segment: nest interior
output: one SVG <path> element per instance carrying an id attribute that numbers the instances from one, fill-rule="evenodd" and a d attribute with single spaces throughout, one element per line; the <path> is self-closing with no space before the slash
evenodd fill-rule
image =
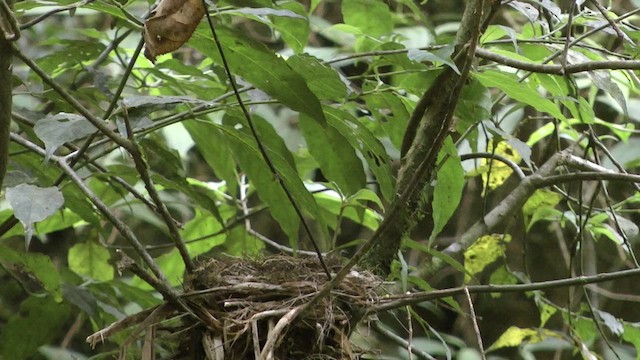
<path id="1" fill-rule="evenodd" d="M 192 358 L 221 359 L 291 359 L 312 358 L 325 359 L 334 358 L 341 359 L 358 358 L 358 352 L 351 347 L 348 339 L 354 318 L 361 316 L 364 309 L 376 299 L 382 280 L 369 272 L 354 270 L 326 297 L 292 321 L 283 332 L 273 336 L 274 325 L 292 310 L 310 300 L 329 279 L 316 258 L 297 258 L 285 256 L 273 256 L 257 260 L 233 258 L 212 259 L 202 262 L 195 272 L 186 279 L 184 298 L 211 316 L 207 328 L 192 317 L 183 317 L 184 327 L 190 329 L 181 340 L 180 348 Z M 330 271 L 335 274 L 341 267 L 340 261 L 326 261 Z M 267 347 L 267 339 L 278 336 L 270 341 L 276 345 Z"/>

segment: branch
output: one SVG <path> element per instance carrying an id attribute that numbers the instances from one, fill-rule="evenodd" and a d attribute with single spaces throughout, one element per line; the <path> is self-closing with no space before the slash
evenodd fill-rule
<path id="1" fill-rule="evenodd" d="M 376 313 L 423 302 L 463 294 L 467 291 L 471 294 L 494 293 L 511 293 L 515 292 L 520 293 L 573 286 L 581 286 L 609 281 L 636 276 L 640 276 L 640 268 L 631 269 L 588 276 L 582 276 L 571 278 L 530 283 L 526 284 L 506 285 L 479 285 L 465 286 L 441 290 L 426 291 L 413 293 L 406 295 L 398 295 L 379 298 L 379 303 L 368 308 L 368 313 Z"/>
<path id="2" fill-rule="evenodd" d="M 16 40 L 19 36 L 19 30 L 15 29 L 15 19 L 11 10 L 12 1 L 7 2 L 0 0 L 0 28 L 3 34 L 0 37 L 0 188 L 1 190 L 8 163 L 10 124 L 11 124 L 12 97 L 13 84 L 12 77 L 12 57 L 13 59 L 12 41 Z"/>
<path id="3" fill-rule="evenodd" d="M 416 214 L 421 205 L 422 191 L 433 175 L 437 156 L 453 123 L 453 113 L 457 103 L 459 94 L 465 84 L 474 56 L 483 20 L 484 0 L 467 1 L 455 44 L 459 53 L 454 57 L 459 73 L 448 67 L 444 69 L 431 86 L 421 97 L 412 114 L 403 140 L 402 149 L 403 159 L 396 184 L 396 191 L 398 195 L 393 201 L 380 226 L 364 247 L 372 247 L 363 262 L 363 266 L 377 271 L 388 272 L 390 264 L 400 246 L 403 234 L 410 230 Z"/>
<path id="4" fill-rule="evenodd" d="M 499 224 L 506 218 L 516 213 L 524 204 L 529 197 L 538 187 L 535 181 L 539 181 L 544 177 L 551 175 L 560 164 L 567 163 L 572 156 L 569 150 L 564 150 L 554 155 L 535 173 L 523 179 L 517 187 L 498 205 L 473 225 L 461 236 L 459 240 L 448 247 L 444 252 L 451 253 L 462 251 L 466 249 L 472 244 L 481 236 L 491 232 Z"/>
<path id="5" fill-rule="evenodd" d="M 624 60 L 591 61 L 577 64 L 562 66 L 564 65 L 547 65 L 522 61 L 503 56 L 485 49 L 480 48 L 476 50 L 477 56 L 486 60 L 490 60 L 500 64 L 521 70 L 529 71 L 535 73 L 541 73 L 557 75 L 564 75 L 599 70 L 640 70 L 640 61 Z"/>
<path id="6" fill-rule="evenodd" d="M 615 172 L 611 170 L 572 155 L 570 150 L 566 149 L 554 155 L 535 173 L 523 179 L 515 189 L 493 209 L 473 225 L 454 243 L 444 250 L 445 253 L 456 253 L 465 250 L 480 237 L 491 232 L 507 218 L 518 212 L 523 205 L 536 189 L 561 183 L 573 181 L 622 181 L 636 183 L 640 183 L 640 175 Z M 558 167 L 564 165 L 570 166 L 577 169 L 586 170 L 586 172 L 573 173 L 569 174 L 552 175 Z"/>
<path id="7" fill-rule="evenodd" d="M 123 106 L 123 116 L 127 132 L 128 138 L 132 146 L 130 150 L 131 157 L 132 157 L 137 171 L 158 211 L 169 231 L 170 237 L 184 262 L 187 273 L 192 274 L 195 268 L 195 265 L 189 254 L 188 250 L 176 224 L 164 202 L 160 198 L 148 170 L 148 165 L 135 139 L 126 108 Z"/>

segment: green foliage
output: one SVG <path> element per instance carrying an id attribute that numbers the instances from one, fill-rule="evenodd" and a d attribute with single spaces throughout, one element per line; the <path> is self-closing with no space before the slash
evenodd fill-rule
<path id="1" fill-rule="evenodd" d="M 489 353 L 498 357 L 515 347 L 522 358 L 545 357 L 540 353 L 556 351 L 555 358 L 639 358 L 640 336 L 636 310 L 621 301 L 637 300 L 637 277 L 584 286 L 585 296 L 574 290 L 527 290 L 517 302 L 501 292 L 542 280 L 615 273 L 638 266 L 640 193 L 636 174 L 640 163 L 638 61 L 640 36 L 624 6 L 612 1 L 609 9 L 579 1 L 572 17 L 554 1 L 503 2 L 479 41 L 479 50 L 458 94 L 445 94 L 456 106 L 446 110 L 454 117 L 443 145 L 425 144 L 438 152 L 434 175 L 414 190 L 425 207 L 398 201 L 395 176 L 413 154 L 399 155 L 409 120 L 426 90 L 446 91 L 438 75 L 462 76 L 468 47 L 453 44 L 464 7 L 475 1 L 350 0 L 322 1 L 225 0 L 209 10 L 218 39 L 205 19 L 192 36 L 176 53 L 159 56 L 155 64 L 136 53 L 149 4 L 135 1 L 44 2 L 18 1 L 13 10 L 23 30 L 13 68 L 13 93 L 13 118 L 9 168 L 0 203 L 0 359 L 71 356 L 107 357 L 126 344 L 131 358 L 142 354 L 136 333 L 128 331 L 111 336 L 105 345 L 92 350 L 72 340 L 68 354 L 58 347 L 65 333 L 82 338 L 124 317 L 162 303 L 157 289 L 129 271 L 120 255 L 126 254 L 145 271 L 150 271 L 142 247 L 177 291 L 189 282 L 189 262 L 225 255 L 258 258 L 275 251 L 313 251 L 312 241 L 329 257 L 352 254 L 374 234 L 392 229 L 390 208 L 408 217 L 415 229 L 399 229 L 405 236 L 384 290 L 395 293 L 370 300 L 372 307 L 401 298 L 407 301 L 390 312 L 364 321 L 379 322 L 377 337 L 356 340 L 393 358 L 410 358 L 407 349 L 445 358 L 481 359 L 474 338 L 483 338 Z M 175 343 L 158 336 L 157 348 L 169 357 Z M 425 121 L 437 106 L 432 98 L 417 118 Z M 105 123 L 114 132 L 108 137 L 96 129 Z M 561 149 L 570 149 L 571 156 L 557 157 Z M 427 293 L 429 301 L 414 300 Z"/>

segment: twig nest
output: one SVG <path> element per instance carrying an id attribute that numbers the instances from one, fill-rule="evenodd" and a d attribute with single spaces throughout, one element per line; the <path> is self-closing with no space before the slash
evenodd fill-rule
<path id="1" fill-rule="evenodd" d="M 196 318 L 183 316 L 185 328 L 197 329 L 182 341 L 182 349 L 191 353 L 192 358 L 229 359 L 271 359 L 334 358 L 347 359 L 356 357 L 348 339 L 353 319 L 362 316 L 363 310 L 377 298 L 377 290 L 382 283 L 381 279 L 368 272 L 353 270 L 330 295 L 291 322 L 271 349 L 264 348 L 275 324 L 298 306 L 310 300 L 328 279 L 316 258 L 295 258 L 284 256 L 275 256 L 257 260 L 245 260 L 236 258 L 212 259 L 202 263 L 196 271 L 185 282 L 185 300 L 204 310 L 215 320 L 206 322 L 210 326 L 204 327 Z M 338 261 L 327 261 L 331 272 L 338 272 L 341 266 Z"/>

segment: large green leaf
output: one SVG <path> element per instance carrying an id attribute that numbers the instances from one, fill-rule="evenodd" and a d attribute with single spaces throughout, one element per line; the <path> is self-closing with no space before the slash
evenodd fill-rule
<path id="1" fill-rule="evenodd" d="M 362 161 L 357 157 L 353 147 L 348 142 L 343 135 L 332 126 L 328 126 L 324 128 L 307 116 L 301 115 L 299 125 L 305 137 L 310 152 L 319 164 L 323 174 L 329 180 L 335 182 L 343 194 L 350 195 L 355 193 L 366 185 L 366 177 L 362 165 Z"/>
<path id="2" fill-rule="evenodd" d="M 23 224 L 25 231 L 25 243 L 27 249 L 33 233 L 33 223 L 41 221 L 54 214 L 64 203 L 64 197 L 57 187 L 42 188 L 32 185 L 22 184 L 15 187 L 7 188 L 6 193 L 6 197 L 14 212 L 15 217 Z"/>
<path id="3" fill-rule="evenodd" d="M 278 4 L 278 11 L 288 11 L 300 16 L 273 16 L 273 23 L 276 29 L 288 45 L 297 53 L 301 53 L 308 42 L 310 30 L 305 8 L 303 4 L 295 1 L 285 1 Z"/>
<path id="4" fill-rule="evenodd" d="M 432 202 L 433 214 L 434 228 L 430 238 L 431 242 L 440 233 L 451 217 L 457 208 L 461 199 L 465 181 L 463 168 L 455 146 L 451 137 L 447 137 L 441 150 L 438 156 L 438 164 L 442 164 L 438 171 L 436 184 L 434 188 L 433 203 Z"/>
<path id="5" fill-rule="evenodd" d="M 216 30 L 232 72 L 234 76 L 239 76 L 293 110 L 307 114 L 323 125 L 325 120 L 319 100 L 309 88 L 304 79 L 287 64 L 285 60 L 264 46 L 239 33 L 219 25 Z M 202 27 L 194 33 L 189 43 L 194 47 L 217 63 L 221 64 L 220 56 L 208 27 Z"/>
<path id="6" fill-rule="evenodd" d="M 567 120 L 561 112 L 557 105 L 551 101 L 541 96 L 535 88 L 529 82 L 519 82 L 515 75 L 492 70 L 488 70 L 483 72 L 474 74 L 474 77 L 480 81 L 485 87 L 491 87 L 500 89 L 511 98 L 529 105 L 533 107 L 537 110 L 551 115 L 558 119 Z"/>
<path id="7" fill-rule="evenodd" d="M 403 100 L 398 94 L 389 91 L 381 92 L 373 91 L 370 95 L 365 96 L 364 99 L 367 105 L 367 109 L 380 124 L 395 147 L 399 150 L 401 146 L 410 115 L 409 111 Z M 389 88 L 381 85 L 380 89 L 387 89 Z M 373 88 L 369 90 L 375 90 Z M 371 87 L 369 86 L 364 89 Z"/>
<path id="8" fill-rule="evenodd" d="M 328 123 L 342 134 L 355 150 L 359 152 L 368 164 L 378 183 L 381 192 L 384 198 L 388 200 L 392 199 L 394 195 L 394 179 L 391 170 L 390 159 L 383 145 L 371 132 L 367 127 L 362 124 L 350 114 L 341 110 L 326 106 L 325 109 Z"/>
<path id="9" fill-rule="evenodd" d="M 88 240 L 87 242 L 75 244 L 69 251 L 68 256 L 69 268 L 79 275 L 86 276 L 94 280 L 101 281 L 107 281 L 113 279 L 114 273 L 113 267 L 109 264 L 110 258 L 110 254 L 108 250 L 96 243 Z"/>
<path id="10" fill-rule="evenodd" d="M 230 191 L 235 192 L 235 185 L 237 176 L 232 154 L 229 148 L 225 137 L 214 123 L 206 120 L 197 119 L 184 122 L 182 123 L 191 136 L 204 159 L 218 177 L 226 182 Z"/>
<path id="11" fill-rule="evenodd" d="M 305 187 L 295 169 L 291 155 L 288 151 L 284 153 L 277 150 L 283 148 L 285 144 L 277 145 L 267 143 L 276 140 L 283 141 L 278 137 L 263 137 L 264 143 L 269 158 L 276 170 L 277 174 L 272 173 L 262 156 L 253 137 L 232 127 L 222 126 L 220 128 L 226 135 L 234 156 L 240 167 L 244 171 L 255 186 L 259 196 L 269 207 L 272 215 L 290 239 L 293 247 L 297 247 L 298 231 L 300 220 L 282 187 L 281 182 L 288 190 L 297 206 L 313 219 L 321 221 L 319 209 L 314 199 Z"/>
<path id="12" fill-rule="evenodd" d="M 349 0 L 342 2 L 342 12 L 345 24 L 353 26 L 361 30 L 365 34 L 376 37 L 390 33 L 393 29 L 392 15 L 388 7 L 384 1 L 380 0 Z"/>
<path id="13" fill-rule="evenodd" d="M 347 94 L 347 88 L 345 84 L 341 79 L 337 71 L 328 66 L 321 63 L 319 59 L 307 54 L 298 54 L 290 57 L 287 62 L 292 68 L 304 78 L 312 92 L 320 99 L 325 99 L 337 101 L 343 101 Z"/>

